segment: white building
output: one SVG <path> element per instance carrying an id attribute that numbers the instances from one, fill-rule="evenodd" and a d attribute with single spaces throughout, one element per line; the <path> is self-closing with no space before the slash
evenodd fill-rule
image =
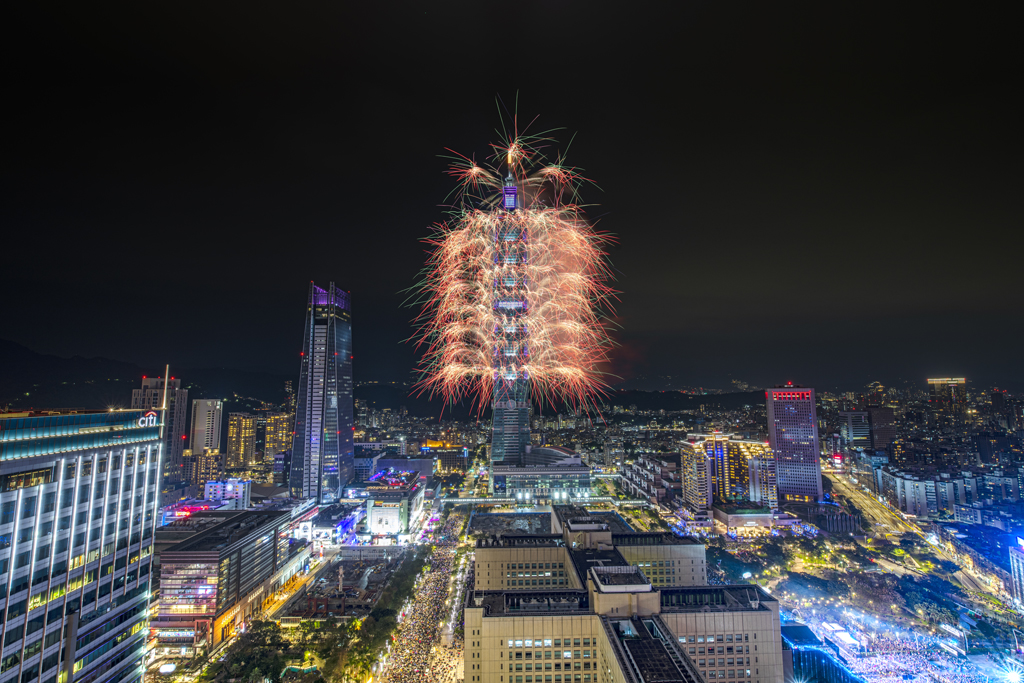
<path id="1" fill-rule="evenodd" d="M 251 486 L 252 482 L 232 478 L 225 481 L 213 481 L 205 483 L 204 498 L 209 501 L 223 501 L 229 508 L 240 509 L 246 509 L 250 506 Z"/>
<path id="2" fill-rule="evenodd" d="M 197 399 L 193 401 L 192 424 L 192 434 L 189 446 L 195 456 L 202 454 L 206 450 L 219 450 L 221 446 L 222 400 Z"/>

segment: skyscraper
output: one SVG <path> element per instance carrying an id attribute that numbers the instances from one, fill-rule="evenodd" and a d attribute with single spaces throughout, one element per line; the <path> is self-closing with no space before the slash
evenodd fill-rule
<path id="1" fill-rule="evenodd" d="M 287 451 L 292 447 L 292 425 L 295 415 L 288 413 L 271 413 L 267 415 L 265 438 L 265 457 L 270 460 L 273 455 Z"/>
<path id="2" fill-rule="evenodd" d="M 752 457 L 748 460 L 749 498 L 752 502 L 758 503 L 774 510 L 778 510 L 778 491 L 777 486 L 776 463 L 774 455 L 769 455 Z"/>
<path id="3" fill-rule="evenodd" d="M 689 444 L 682 444 L 680 448 L 681 494 L 683 509 L 691 521 L 703 525 L 711 525 L 711 510 L 713 501 L 712 478 L 712 459 L 702 447 Z"/>
<path id="4" fill-rule="evenodd" d="M 154 545 L 163 442 L 157 410 L 99 411 L 31 411 L 0 416 L 0 459 L 4 467 L 0 507 L 0 522 L 3 526 L 5 589 L 3 674 L 6 681 L 62 683 L 142 683 L 146 659 Z"/>
<path id="5" fill-rule="evenodd" d="M 840 431 L 847 448 L 865 450 L 872 447 L 871 428 L 869 420 L 869 413 L 865 411 L 844 411 L 839 413 L 841 420 Z"/>
<path id="6" fill-rule="evenodd" d="M 886 451 L 896 438 L 897 434 L 894 411 L 891 407 L 880 406 L 878 407 L 871 407 L 867 409 L 871 431 L 871 438 L 872 446 L 875 451 Z"/>
<path id="7" fill-rule="evenodd" d="M 219 450 L 221 445 L 222 409 L 222 402 L 218 399 L 198 399 L 193 401 L 192 426 L 192 433 L 189 446 L 195 456 L 201 455 L 204 450 L 211 449 Z"/>
<path id="8" fill-rule="evenodd" d="M 966 386 L 966 378 L 945 378 L 928 378 L 929 390 L 929 407 L 936 416 L 943 415 L 957 423 L 962 423 L 966 418 L 967 405 Z"/>
<path id="9" fill-rule="evenodd" d="M 255 452 L 255 445 L 257 426 L 257 419 L 255 415 L 244 413 L 229 413 L 228 438 L 226 458 L 226 464 L 228 468 L 248 468 L 253 464 Z"/>
<path id="10" fill-rule="evenodd" d="M 351 480 L 353 472 L 353 400 L 351 311 L 349 294 L 335 287 L 333 282 L 324 290 L 310 282 L 297 401 L 289 486 L 294 497 L 315 498 L 321 502 L 330 502 L 339 497 L 340 488 Z"/>
<path id="11" fill-rule="evenodd" d="M 822 498 L 822 486 L 814 389 L 788 383 L 766 391 L 767 417 L 770 446 L 775 454 L 779 502 L 788 501 L 819 502 Z"/>
<path id="12" fill-rule="evenodd" d="M 164 483 L 177 483 L 185 480 L 186 476 L 183 457 L 185 442 L 188 403 L 188 389 L 181 389 L 181 380 L 171 377 L 167 383 L 164 438 L 163 475 Z M 132 393 L 131 410 L 161 409 L 164 405 L 164 390 L 165 378 L 161 377 L 153 378 L 143 377 L 141 389 L 135 389 Z"/>
<path id="13" fill-rule="evenodd" d="M 520 465 L 530 438 L 529 410 L 530 406 L 528 379 L 523 368 L 527 361 L 527 330 L 521 319 L 527 311 L 527 283 L 524 274 L 527 257 L 527 246 L 522 224 L 511 216 L 518 210 L 517 185 L 511 175 L 505 182 L 502 195 L 502 203 L 505 213 L 494 235 L 497 262 L 504 266 L 493 284 L 493 305 L 496 319 L 494 348 L 500 356 L 496 363 L 492 410 L 491 462 L 495 464 Z"/>

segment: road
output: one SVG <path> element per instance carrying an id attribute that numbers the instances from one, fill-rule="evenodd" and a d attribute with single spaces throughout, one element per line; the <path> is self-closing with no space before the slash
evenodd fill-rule
<path id="1" fill-rule="evenodd" d="M 273 620 L 282 616 L 286 616 L 292 605 L 305 593 L 305 589 L 317 581 L 332 566 L 333 562 L 339 551 L 337 548 L 326 548 L 324 554 L 324 558 L 322 562 L 305 576 L 302 580 L 293 587 L 291 594 L 269 608 L 265 613 L 266 619 Z"/>
<path id="2" fill-rule="evenodd" d="M 918 526 L 906 520 L 878 501 L 874 495 L 866 493 L 863 489 L 856 485 L 851 484 L 845 477 L 832 475 L 828 477 L 833 483 L 835 490 L 849 499 L 868 517 L 875 521 L 875 525 L 884 524 L 897 533 L 913 533 L 925 541 L 925 536 Z M 977 592 L 991 592 L 984 584 L 966 571 L 962 569 L 954 574 L 966 589 Z M 931 546 L 942 556 L 951 561 L 956 561 L 947 556 L 944 550 L 939 546 Z M 885 533 L 876 531 L 881 537 Z"/>

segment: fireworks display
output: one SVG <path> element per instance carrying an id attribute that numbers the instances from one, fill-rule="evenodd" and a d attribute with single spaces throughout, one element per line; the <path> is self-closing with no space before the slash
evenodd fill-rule
<path id="1" fill-rule="evenodd" d="M 604 247 L 610 239 L 589 226 L 575 200 L 582 180 L 575 169 L 545 160 L 540 147 L 547 139 L 513 135 L 504 145 L 493 145 L 495 165 L 485 166 L 459 156 L 449 172 L 460 181 L 453 219 L 435 227 L 424 285 L 425 303 L 419 319 L 420 339 L 427 345 L 420 388 L 454 401 L 467 397 L 482 408 L 492 398 L 523 401 L 526 388 L 539 400 L 560 400 L 582 407 L 605 386 L 600 367 L 608 358 L 607 315 L 611 309 L 608 265 Z"/>

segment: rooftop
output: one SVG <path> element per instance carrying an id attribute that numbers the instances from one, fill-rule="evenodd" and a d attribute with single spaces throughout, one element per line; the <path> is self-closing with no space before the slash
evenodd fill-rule
<path id="1" fill-rule="evenodd" d="M 493 617 L 527 613 L 562 613 L 577 614 L 589 612 L 589 598 L 586 591 L 569 591 L 563 589 L 522 592 L 488 591 L 470 592 L 467 596 L 467 607 L 479 606 L 484 608 L 484 615 Z"/>
<path id="2" fill-rule="evenodd" d="M 520 534 L 502 534 L 483 539 L 477 541 L 476 547 L 480 548 L 493 547 L 556 547 L 565 545 L 562 535 L 558 534 Z"/>
<path id="3" fill-rule="evenodd" d="M 703 679 L 694 668 L 692 663 L 675 641 L 674 637 L 659 616 L 655 615 L 648 618 L 634 617 L 630 619 L 618 619 L 602 618 L 605 631 L 609 634 L 616 657 L 625 673 L 627 681 L 633 680 L 645 683 L 702 683 Z"/>
<path id="4" fill-rule="evenodd" d="M 661 587 L 661 602 L 662 612 L 750 611 L 757 611 L 771 609 L 764 604 L 777 601 L 757 586 L 745 584 L 726 586 Z"/>
<path id="5" fill-rule="evenodd" d="M 630 566 L 618 551 L 614 549 L 606 550 L 574 549 L 569 551 L 570 557 L 576 570 L 576 575 L 584 583 L 591 567 L 626 567 Z"/>
<path id="6" fill-rule="evenodd" d="M 594 581 L 596 589 L 601 592 L 649 592 L 653 589 L 651 583 L 639 568 L 631 566 L 627 567 L 615 566 L 595 566 L 590 569 L 589 576 Z"/>
<path id="7" fill-rule="evenodd" d="M 563 524 L 572 519 L 587 518 L 596 520 L 600 523 L 607 524 L 612 533 L 632 532 L 633 530 L 623 518 L 616 511 L 597 511 L 573 505 L 554 505 L 553 509 L 559 520 Z"/>
<path id="8" fill-rule="evenodd" d="M 616 546 L 638 546 L 661 545 L 705 545 L 697 539 L 692 537 L 680 537 L 673 533 L 667 532 L 634 532 L 632 533 L 612 534 L 612 544 Z"/>
<path id="9" fill-rule="evenodd" d="M 525 533 L 538 534 L 551 534 L 551 513 L 484 513 L 474 515 L 469 528 L 470 532 L 481 532 L 491 534 Z"/>
<path id="10" fill-rule="evenodd" d="M 375 491 L 398 490 L 410 488 L 416 484 L 419 478 L 419 471 L 401 471 L 394 468 L 390 468 L 376 473 L 367 480 L 363 485 L 370 491 Z"/>
<path id="11" fill-rule="evenodd" d="M 792 647 L 797 648 L 811 646 L 821 646 L 821 642 L 808 626 L 801 623 L 792 623 L 790 624 L 781 626 L 780 630 L 782 638 Z"/>
<path id="12" fill-rule="evenodd" d="M 288 519 L 289 515 L 288 511 L 253 511 L 234 511 L 221 523 L 211 528 L 204 529 L 196 535 L 170 548 L 165 552 L 215 552 L 223 549 L 274 522 Z M 212 515 L 228 515 L 229 512 L 209 512 L 197 513 L 196 517 Z"/>

